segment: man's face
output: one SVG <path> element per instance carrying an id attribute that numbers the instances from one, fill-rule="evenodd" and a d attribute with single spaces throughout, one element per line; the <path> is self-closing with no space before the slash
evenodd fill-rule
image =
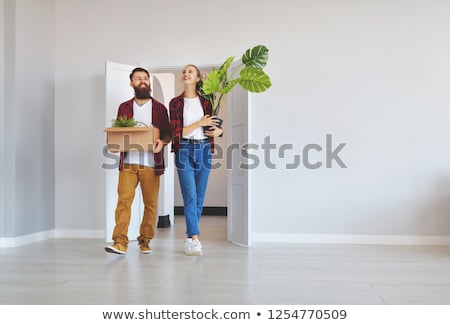
<path id="1" fill-rule="evenodd" d="M 135 91 L 135 97 L 138 99 L 145 99 L 150 98 L 150 91 L 151 91 L 149 78 L 145 72 L 144 72 L 139 71 L 134 73 L 132 79 L 130 83 L 131 87 L 133 87 Z"/>

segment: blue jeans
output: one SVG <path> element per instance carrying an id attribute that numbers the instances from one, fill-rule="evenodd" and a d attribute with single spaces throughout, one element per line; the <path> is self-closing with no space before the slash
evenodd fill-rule
<path id="1" fill-rule="evenodd" d="M 207 186 L 208 179 L 211 167 L 211 158 L 212 156 L 209 141 L 198 143 L 191 143 L 181 140 L 180 144 L 180 148 L 175 155 L 175 162 L 177 169 L 180 185 L 184 203 L 184 211 L 186 222 L 186 233 L 188 238 L 200 234 L 199 225 L 199 221 L 202 213 L 204 200 Z"/>

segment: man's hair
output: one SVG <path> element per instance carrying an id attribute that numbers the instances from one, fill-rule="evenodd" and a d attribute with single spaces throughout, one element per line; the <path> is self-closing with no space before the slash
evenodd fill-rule
<path id="1" fill-rule="evenodd" d="M 132 81 L 133 75 L 137 72 L 145 72 L 149 78 L 150 76 L 148 70 L 145 69 L 141 67 L 136 67 L 138 68 L 134 68 L 130 74 L 130 81 Z"/>

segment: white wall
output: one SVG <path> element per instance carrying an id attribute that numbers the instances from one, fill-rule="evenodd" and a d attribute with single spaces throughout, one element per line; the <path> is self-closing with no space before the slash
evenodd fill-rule
<path id="1" fill-rule="evenodd" d="M 4 119 L 5 115 L 4 114 L 5 95 L 4 91 L 5 83 L 4 85 L 5 73 L 4 65 L 5 61 L 5 39 L 4 35 L 5 33 L 4 0 L 0 0 L 0 21 L 2 22 L 0 25 L 0 152 L 4 153 L 5 144 L 4 143 L 4 130 L 5 132 Z M 5 183 L 1 181 L 0 186 L 0 237 L 2 237 L 6 234 L 4 233 L 6 224 L 4 217 L 5 207 L 5 201 L 4 192 Z M 5 170 L 4 170 L 6 155 L 0 153 L 0 175 L 1 179 L 5 179 Z"/>
<path id="2" fill-rule="evenodd" d="M 257 143 L 270 133 L 274 143 L 293 143 L 297 153 L 308 143 L 325 144 L 325 134 L 332 133 L 335 146 L 342 142 L 347 143 L 341 156 L 349 168 L 339 168 L 308 170 L 303 167 L 293 170 L 279 169 L 275 172 L 262 168 L 254 171 L 252 185 L 253 233 L 277 233 L 445 236 L 450 235 L 450 160 L 448 120 L 450 116 L 450 44 L 444 40 L 450 38 L 449 1 L 320 1 L 308 6 L 289 2 L 288 6 L 273 6 L 270 16 L 283 18 L 287 23 L 276 27 L 269 23 L 267 36 L 270 40 L 271 56 L 270 72 L 274 86 L 271 91 L 254 98 L 255 110 L 252 138 Z M 285 37 L 270 37 L 276 35 L 297 35 L 290 43 Z M 266 22 L 270 19 L 268 13 L 259 18 Z M 316 154 L 312 158 L 323 159 L 323 154 Z M 270 114 L 269 109 L 278 111 L 282 114 Z"/>
<path id="3" fill-rule="evenodd" d="M 15 92 L 15 58 L 16 48 L 15 44 L 16 16 L 15 2 L 10 0 L 3 0 L 4 20 L 3 28 L 4 44 L 4 85 L 3 89 L 4 91 L 3 127 L 2 130 L 3 134 L 2 153 L 3 169 L 2 167 L 3 177 L 2 186 L 4 190 L 2 195 L 4 203 L 3 209 L 4 215 L 3 230 L 2 237 L 10 237 L 15 235 L 15 152 L 14 109 L 9 109 L 15 106 L 14 96 Z"/>
<path id="4" fill-rule="evenodd" d="M 102 159 L 104 108 L 104 64 L 105 60 L 149 66 L 181 66 L 189 62 L 208 64 L 223 60 L 230 55 L 240 55 L 246 48 L 261 43 L 270 48 L 270 60 L 267 70 L 274 85 L 268 92 L 253 96 L 251 142 L 261 144 L 269 133 L 273 144 L 293 144 L 294 151 L 281 160 L 272 152 L 272 161 L 279 165 L 275 171 L 263 166 L 252 171 L 251 189 L 252 231 L 255 236 L 303 234 L 332 234 L 430 236 L 449 236 L 450 180 L 449 120 L 450 52 L 449 4 L 446 0 L 386 1 L 331 0 L 274 2 L 266 0 L 215 2 L 200 0 L 193 11 L 193 3 L 181 1 L 127 1 L 115 0 L 77 1 L 61 0 L 56 2 L 55 40 L 56 54 L 56 110 L 55 114 L 56 229 L 104 229 L 104 205 Z M 316 143 L 325 146 L 325 134 L 332 134 L 334 144 L 347 143 L 340 156 L 349 168 L 321 168 L 312 171 L 302 166 L 291 171 L 282 167 L 307 144 Z M 324 158 L 324 152 L 310 155 L 311 160 Z M 223 27 L 217 20 L 222 17 L 230 23 Z M 186 12 L 202 19 L 186 19 Z M 258 149 L 259 158 L 263 161 L 264 153 Z M 82 117 L 90 118 L 80 124 Z"/>
<path id="5" fill-rule="evenodd" d="M 3 137 L 1 142 L 2 156 L 2 179 L 5 221 L 3 237 L 16 237 L 54 229 L 54 123 L 54 67 L 53 0 L 23 0 L 17 1 L 3 0 L 4 19 L 2 30 L 5 45 L 3 55 L 5 64 L 2 73 L 4 77 L 4 102 L 2 106 Z"/>

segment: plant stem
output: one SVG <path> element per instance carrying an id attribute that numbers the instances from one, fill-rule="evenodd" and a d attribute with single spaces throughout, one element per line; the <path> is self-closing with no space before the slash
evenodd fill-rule
<path id="1" fill-rule="evenodd" d="M 216 101 L 216 97 L 213 93 L 213 100 L 212 105 L 213 111 L 213 115 L 218 116 L 221 107 L 221 103 L 224 96 L 223 92 Z M 228 77 L 226 73 L 224 80 L 224 81 L 231 80 L 233 76 L 245 66 L 244 64 L 240 64 L 232 70 L 229 77 Z M 222 81 L 221 88 L 225 87 L 224 86 Z"/>
<path id="2" fill-rule="evenodd" d="M 218 116 L 219 114 L 220 109 L 221 107 L 221 103 L 224 96 L 224 94 L 221 94 L 218 100 L 218 103 L 216 109 L 214 111 L 213 115 Z"/>

